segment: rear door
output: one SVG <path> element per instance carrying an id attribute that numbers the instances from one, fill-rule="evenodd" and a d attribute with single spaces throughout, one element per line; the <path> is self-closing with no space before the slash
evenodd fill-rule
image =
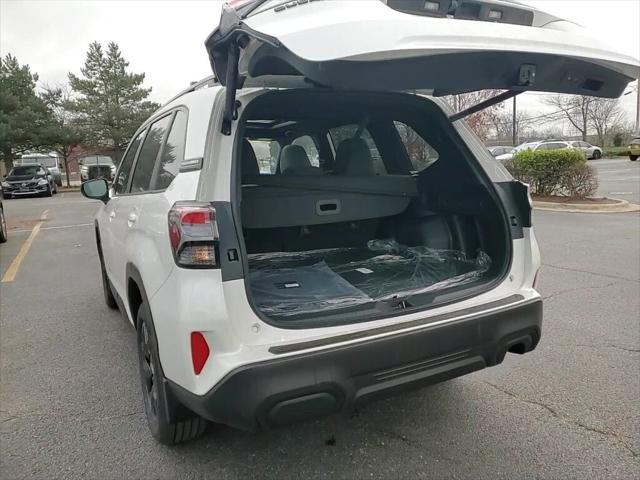
<path id="1" fill-rule="evenodd" d="M 247 80 L 278 82 L 285 86 L 293 78 L 304 78 L 307 83 L 340 88 L 379 90 L 429 90 L 437 96 L 487 89 L 532 90 L 617 98 L 627 84 L 640 76 L 639 60 L 618 53 L 618 48 L 608 46 L 577 25 L 514 2 L 502 0 L 381 1 L 377 0 L 291 2 L 259 1 L 234 2 L 241 7 L 225 6 L 219 26 L 205 42 L 214 72 L 222 84 L 232 83 L 232 89 Z"/>
<path id="2" fill-rule="evenodd" d="M 129 229 L 128 222 L 128 215 L 135 210 L 137 198 L 129 196 L 129 188 L 136 158 L 148 129 L 144 129 L 135 136 L 124 156 L 114 182 L 111 198 L 105 207 L 104 225 L 100 225 L 100 235 L 105 265 L 111 281 L 120 296 L 126 299 L 124 288 L 124 276 L 126 260 L 126 253 L 124 249 L 125 239 Z"/>

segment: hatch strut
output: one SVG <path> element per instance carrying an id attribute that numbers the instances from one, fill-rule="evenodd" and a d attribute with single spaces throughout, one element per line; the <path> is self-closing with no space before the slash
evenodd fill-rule
<path id="1" fill-rule="evenodd" d="M 226 76 L 226 89 L 225 106 L 223 116 L 222 127 L 221 132 L 227 136 L 231 134 L 231 125 L 237 114 L 236 103 L 236 94 L 239 72 L 238 74 L 239 48 L 237 41 L 232 41 L 228 48 L 228 58 Z"/>
<path id="2" fill-rule="evenodd" d="M 516 85 L 509 90 L 483 101 L 469 108 L 454 114 L 449 117 L 449 120 L 453 122 L 492 106 L 515 96 L 527 90 L 527 87 L 531 86 L 535 83 L 537 69 L 535 64 L 521 64 L 517 75 Z"/>
<path id="3" fill-rule="evenodd" d="M 466 117 L 470 115 L 478 112 L 484 109 L 504 101 L 517 95 L 524 92 L 526 90 L 508 90 L 495 96 L 483 101 L 464 110 L 460 112 L 454 114 L 449 117 L 449 121 L 453 122 Z"/>

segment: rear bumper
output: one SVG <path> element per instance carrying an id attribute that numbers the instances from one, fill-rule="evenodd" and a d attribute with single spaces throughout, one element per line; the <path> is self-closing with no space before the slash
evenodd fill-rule
<path id="1" fill-rule="evenodd" d="M 525 353 L 534 349 L 540 339 L 542 316 L 542 300 L 538 299 L 488 314 L 479 313 L 468 318 L 395 335 L 292 356 L 284 357 L 242 367 L 231 372 L 204 396 L 198 396 L 169 381 L 172 393 L 184 404 L 207 419 L 245 430 L 274 427 L 340 411 L 347 411 L 364 402 L 400 391 L 436 383 L 501 363 L 507 351 Z"/>

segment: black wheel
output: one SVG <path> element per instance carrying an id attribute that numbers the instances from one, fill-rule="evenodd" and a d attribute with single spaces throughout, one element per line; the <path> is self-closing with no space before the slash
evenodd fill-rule
<path id="1" fill-rule="evenodd" d="M 52 195 L 52 189 L 50 184 L 48 184 L 47 189 L 45 193 L 46 198 L 47 197 L 51 197 Z"/>
<path id="2" fill-rule="evenodd" d="M 57 194 L 58 192 L 57 188 L 57 184 L 55 183 L 54 182 L 53 189 L 53 194 Z"/>
<path id="3" fill-rule="evenodd" d="M 5 217 L 3 208 L 0 208 L 0 243 L 5 243 L 7 240 L 7 230 Z"/>
<path id="4" fill-rule="evenodd" d="M 634 155 L 630 155 L 629 157 L 630 161 L 636 161 L 638 157 L 639 156 Z"/>
<path id="5" fill-rule="evenodd" d="M 592 158 L 596 160 L 601 158 L 602 157 L 602 153 L 598 150 L 595 150 Z"/>
<path id="6" fill-rule="evenodd" d="M 137 316 L 137 337 L 139 365 L 145 411 L 149 428 L 155 439 L 164 445 L 172 445 L 197 438 L 205 432 L 208 422 L 187 409 L 174 399 L 167 388 L 160 364 L 157 346 L 157 341 L 150 312 L 147 305 L 144 301 L 139 308 Z"/>

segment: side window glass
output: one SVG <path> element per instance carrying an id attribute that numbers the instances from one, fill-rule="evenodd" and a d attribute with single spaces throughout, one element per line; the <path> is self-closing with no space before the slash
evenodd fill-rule
<path id="1" fill-rule="evenodd" d="M 134 158 L 144 135 L 145 131 L 143 130 L 130 144 L 129 148 L 121 162 L 114 184 L 114 189 L 117 194 L 125 193 L 129 178 Z"/>
<path id="2" fill-rule="evenodd" d="M 312 137 L 308 135 L 304 135 L 295 139 L 291 144 L 296 145 L 303 147 L 305 150 L 312 166 L 316 167 L 320 167 L 320 163 L 319 154 L 315 143 Z"/>
<path id="3" fill-rule="evenodd" d="M 438 160 L 439 156 L 438 152 L 434 149 L 410 126 L 402 122 L 394 121 L 394 124 L 397 130 L 401 140 L 405 147 L 408 156 L 411 162 L 414 171 L 418 172 L 427 168 Z M 500 147 L 497 154 L 503 154 L 506 150 Z"/>
<path id="4" fill-rule="evenodd" d="M 180 165 L 184 157 L 187 117 L 185 112 L 178 110 L 175 117 L 161 155 L 157 173 L 152 190 L 162 190 L 166 189 L 177 175 L 179 171 Z"/>
<path id="5" fill-rule="evenodd" d="M 371 155 L 374 173 L 377 175 L 386 175 L 387 172 L 381 156 L 369 131 L 365 128 L 362 132 L 360 138 L 366 142 Z M 355 124 L 352 124 L 330 129 L 329 131 L 334 148 L 337 151 L 341 142 L 354 137 L 358 130 L 359 126 Z"/>
<path id="6" fill-rule="evenodd" d="M 154 168 L 171 116 L 170 114 L 152 124 L 142 145 L 135 167 L 132 180 L 131 193 L 136 193 L 149 191 Z"/>
<path id="7" fill-rule="evenodd" d="M 271 139 L 248 139 L 254 151 L 259 168 L 260 175 L 271 175 L 276 173 L 281 147 L 278 141 Z"/>

